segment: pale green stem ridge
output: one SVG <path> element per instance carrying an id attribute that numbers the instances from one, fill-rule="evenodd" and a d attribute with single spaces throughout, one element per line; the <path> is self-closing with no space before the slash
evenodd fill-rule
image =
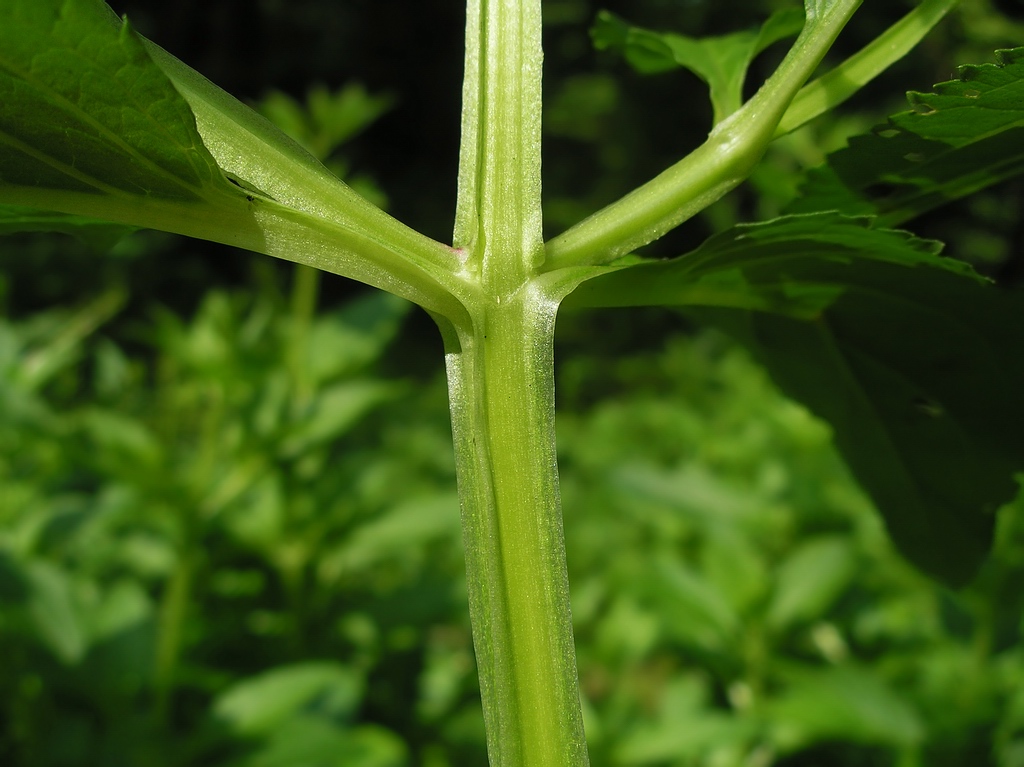
<path id="1" fill-rule="evenodd" d="M 947 13 L 958 4 L 959 0 L 925 0 L 919 5 L 862 49 L 822 76 L 804 86 L 794 99 L 775 131 L 775 137 L 785 135 L 839 105 L 894 63 L 906 56 Z"/>
<path id="2" fill-rule="evenodd" d="M 463 97 L 462 134 L 454 244 L 464 255 L 468 273 L 479 275 L 484 289 L 493 296 L 516 290 L 543 260 L 540 172 L 541 162 L 541 5 L 539 0 L 469 0 L 467 10 L 466 58 Z"/>
<path id="3" fill-rule="evenodd" d="M 479 316 L 471 335 L 446 329 L 447 363 L 466 555 L 470 608 L 491 767 L 583 767 L 589 765 L 580 706 L 557 475 L 554 421 L 553 338 L 557 302 L 535 283 L 513 298 Z"/>
<path id="4" fill-rule="evenodd" d="M 804 29 L 777 70 L 742 108 L 715 126 L 705 143 L 655 178 L 549 241 L 546 246 L 545 271 L 576 265 L 608 263 L 656 239 L 705 208 L 744 181 L 760 159 L 791 102 L 818 65 L 862 0 L 832 0 L 828 2 L 808 2 L 808 16 Z"/>

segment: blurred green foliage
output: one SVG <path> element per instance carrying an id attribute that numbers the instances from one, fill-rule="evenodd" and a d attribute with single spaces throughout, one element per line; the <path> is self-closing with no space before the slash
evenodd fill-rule
<path id="1" fill-rule="evenodd" d="M 450 636 L 454 651 L 468 652 L 453 471 L 443 421 L 443 398 L 436 384 L 418 392 L 411 381 L 378 375 L 372 366 L 401 326 L 407 305 L 375 294 L 310 320 L 272 295 L 242 296 L 213 290 L 188 322 L 161 311 L 143 331 L 153 354 L 145 361 L 129 358 L 116 343 L 91 333 L 107 295 L 72 312 L 53 312 L 1 327 L 3 416 L 0 420 L 0 510 L 4 652 L 2 747 L 5 764 L 205 764 L 288 765 L 334 753 L 331 764 L 404 765 L 409 747 L 386 726 L 361 722 L 357 714 L 404 702 L 416 679 L 406 678 L 414 650 Z"/>
<path id="2" fill-rule="evenodd" d="M 618 397 L 562 417 L 563 474 L 570 570 L 583 688 L 590 706 L 588 726 L 595 765 L 1018 765 L 1020 724 L 1010 706 L 1022 678 L 1020 569 L 1024 540 L 1020 507 L 1004 510 L 997 553 L 977 584 L 957 595 L 928 583 L 895 555 L 878 520 L 831 450 L 828 428 L 782 398 L 744 354 L 717 335 L 678 333 L 658 353 L 628 354 L 611 367 L 622 391 Z M 583 390 L 598 364 L 580 358 L 562 373 Z"/>
<path id="3" fill-rule="evenodd" d="M 352 292 L 313 273 L 151 233 L 135 233 L 100 257 L 99 243 L 21 236 L 0 241 L 0 700 L 0 763 L 20 767 L 468 767 L 486 763 L 467 612 L 457 502 L 439 346 L 427 319 L 393 297 Z M 696 330 L 669 312 L 637 311 L 563 317 L 559 346 L 560 461 L 581 682 L 593 763 L 621 767 L 1024 767 L 1024 505 L 1003 509 L 995 555 L 973 586 L 954 594 L 923 579 L 894 553 L 876 516 L 832 452 L 828 428 L 780 396 L 746 355 L 719 335 Z M 385 63 L 361 86 L 305 88 L 350 54 L 366 60 L 345 70 L 361 77 L 373 70 L 370 33 L 327 25 L 320 47 L 241 56 L 237 35 L 258 26 L 257 42 L 316 26 L 394 10 L 313 2 L 263 3 L 241 24 L 228 4 L 177 8 L 221 41 L 214 57 L 248 62 L 233 76 L 287 89 L 261 101 L 263 110 L 377 201 L 388 199 L 401 217 L 443 237 L 445 184 L 454 184 L 454 145 L 457 86 L 445 44 L 427 40 L 434 57 L 409 53 L 429 8 L 391 22 Z M 641 80 L 619 61 L 592 52 L 585 32 L 599 5 L 566 0 L 547 4 L 546 217 L 553 228 L 567 225 L 668 164 L 706 131 L 680 76 Z M 747 189 L 713 207 L 673 242 L 781 209 L 795 192 L 793 175 L 902 102 L 902 90 L 946 78 L 957 59 L 980 61 L 1024 30 L 992 1 L 970 2 L 917 57 L 838 116 L 778 142 Z M 1004 186 L 923 222 L 927 235 L 950 235 L 952 251 L 1012 276 L 1020 264 L 1019 187 Z M 692 34 L 730 32 L 739 20 L 764 18 L 779 3 L 649 2 L 607 5 L 636 23 Z M 869 3 L 849 34 L 876 29 L 900 11 Z M 188 61 L 232 90 L 241 90 L 200 52 Z M 158 7 L 130 10 L 159 43 Z M 437 121 L 450 105 L 448 144 L 433 141 Z"/>
<path id="4" fill-rule="evenodd" d="M 401 349 L 408 307 L 396 299 L 373 293 L 311 317 L 297 301 L 256 280 L 249 293 L 210 292 L 192 318 L 159 311 L 136 331 L 147 352 L 131 356 L 102 329 L 123 298 L 114 290 L 80 306 L 0 323 L 0 645 L 6 661 L 0 672 L 0 755 L 5 763 L 28 767 L 95 765 L 483 765 L 483 738 L 466 612 L 454 478 L 440 373 L 394 375 L 380 359 Z M 1024 742 L 1024 648 L 1019 644 L 1024 508 L 1004 509 L 997 553 L 976 585 L 959 594 L 948 593 L 919 576 L 892 551 L 881 525 L 830 449 L 828 428 L 779 396 L 747 356 L 719 335 L 677 328 L 655 349 L 588 355 L 577 332 L 588 317 L 568 317 L 562 372 L 561 455 L 568 547 L 582 684 L 595 765 L 1019 765 Z"/>

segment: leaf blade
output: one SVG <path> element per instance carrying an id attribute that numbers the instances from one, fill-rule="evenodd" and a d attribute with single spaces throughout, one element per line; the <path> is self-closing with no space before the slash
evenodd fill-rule
<path id="1" fill-rule="evenodd" d="M 754 58 L 773 43 L 797 35 L 803 27 L 804 13 L 798 9 L 783 9 L 773 14 L 758 28 L 715 37 L 696 38 L 674 33 L 660 33 L 633 26 L 607 11 L 600 12 L 591 33 L 596 48 L 619 50 L 634 69 L 643 74 L 655 74 L 681 67 L 691 71 L 707 83 L 714 111 L 714 124 L 718 123 L 740 108 L 747 71 Z"/>
<path id="2" fill-rule="evenodd" d="M 1024 172 L 1024 47 L 997 52 L 997 63 L 960 67 L 958 79 L 936 85 L 933 93 L 908 93 L 912 109 L 889 117 L 888 122 L 865 134 L 851 138 L 847 147 L 830 155 L 827 165 L 810 173 L 801 197 L 788 208 L 789 214 L 834 209 L 878 216 L 881 225 L 895 226 L 944 204 Z"/>
<path id="3" fill-rule="evenodd" d="M 199 201 L 207 189 L 224 182 L 216 163 L 203 144 L 187 104 L 151 62 L 141 41 L 129 24 L 121 24 L 104 3 L 11 0 L 0 9 L 0 95 L 5 105 L 0 122 L 0 142 L 4 156 L 0 181 L 5 186 L 23 186 L 94 193 L 141 195 L 181 202 Z"/>
<path id="4" fill-rule="evenodd" d="M 998 290 L 961 263 L 938 256 L 936 245 L 905 233 L 870 228 L 865 221 L 823 212 L 739 227 L 712 238 L 695 252 L 671 261 L 613 269 L 581 286 L 565 303 L 569 306 L 673 304 L 736 337 L 766 367 L 780 389 L 832 425 L 839 450 L 884 517 L 895 544 L 920 568 L 952 585 L 966 583 L 984 559 L 990 546 L 996 508 L 1016 496 L 1015 473 L 1024 469 L 1024 436 L 1014 424 L 1024 423 L 1024 364 L 1017 351 L 1024 346 L 1024 293 Z"/>
<path id="5" fill-rule="evenodd" d="M 867 219 L 828 212 L 784 217 L 757 224 L 740 225 L 713 236 L 695 250 L 676 259 L 623 262 L 623 266 L 612 265 L 583 283 L 564 303 L 567 308 L 633 306 L 726 306 L 742 309 L 771 311 L 795 317 L 813 318 L 843 290 L 842 284 L 814 283 L 800 275 L 801 266 L 813 258 L 844 263 L 866 257 L 910 265 L 922 263 L 983 281 L 966 265 L 951 259 L 935 258 L 940 245 L 904 232 L 871 228 Z M 788 279 L 786 269 L 795 270 Z"/>
<path id="6" fill-rule="evenodd" d="M 954 586 L 968 582 L 984 559 L 991 544 L 996 509 L 1016 496 L 1014 474 L 1024 468 L 1024 445 L 1014 426 L 1024 415 L 1019 395 L 1024 373 L 1016 354 L 1024 338 L 1015 323 L 1024 307 L 1020 294 L 1004 293 L 993 287 L 973 286 L 951 273 L 935 270 L 919 274 L 898 265 L 877 262 L 859 275 L 859 289 L 842 295 L 817 321 L 807 322 L 765 313 L 746 313 L 742 318 L 704 310 L 699 317 L 730 332 L 763 363 L 781 390 L 833 425 L 835 442 L 855 477 L 876 503 L 897 546 L 916 566 Z"/>

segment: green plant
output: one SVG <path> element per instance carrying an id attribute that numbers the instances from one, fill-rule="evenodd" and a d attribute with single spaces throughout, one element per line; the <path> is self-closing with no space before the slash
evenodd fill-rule
<path id="1" fill-rule="evenodd" d="M 785 216 L 721 231 L 688 255 L 659 262 L 632 254 L 715 202 L 751 175 L 770 142 L 839 104 L 915 44 L 954 3 L 927 0 L 861 52 L 807 84 L 858 5 L 857 0 L 806 1 L 803 15 L 777 13 L 759 30 L 704 42 L 646 32 L 604 15 L 594 31 L 598 45 L 621 49 L 639 68 L 689 67 L 709 82 L 716 123 L 705 143 L 648 183 L 545 243 L 540 210 L 540 2 L 469 1 L 459 188 L 453 247 L 439 244 L 399 223 L 343 184 L 285 135 L 111 15 L 97 0 L 11 0 L 0 11 L 0 95 L 5 106 L 0 129 L 0 200 L 6 229 L 95 230 L 101 221 L 171 231 L 255 250 L 365 282 L 417 303 L 435 318 L 445 342 L 474 636 L 492 764 L 568 765 L 588 762 L 578 696 L 555 461 L 553 343 L 558 308 L 668 305 L 727 330 L 752 349 L 783 390 L 829 420 L 846 461 L 883 514 L 895 542 L 920 567 L 955 584 L 967 581 L 988 552 L 997 508 L 1015 496 L 1014 473 L 1024 465 L 1021 424 L 1020 294 L 995 290 L 962 263 L 939 257 L 936 245 L 888 227 L 1019 172 L 1022 52 L 1004 52 L 1001 63 L 961 69 L 960 79 L 913 99 L 915 110 L 856 140 L 810 181 Z M 797 34 L 793 48 L 753 97 L 743 100 L 744 77 L 753 57 L 771 43 Z"/>

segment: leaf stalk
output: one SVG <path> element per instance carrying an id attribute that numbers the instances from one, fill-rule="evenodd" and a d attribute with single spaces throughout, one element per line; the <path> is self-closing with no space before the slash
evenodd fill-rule
<path id="1" fill-rule="evenodd" d="M 835 0 L 825 3 L 808 1 L 805 27 L 781 64 L 752 98 L 739 110 L 715 126 L 704 144 L 650 181 L 572 227 L 546 244 L 545 270 L 550 271 L 570 266 L 606 264 L 655 240 L 722 197 L 746 179 L 763 154 L 790 104 L 825 55 L 862 0 Z"/>

